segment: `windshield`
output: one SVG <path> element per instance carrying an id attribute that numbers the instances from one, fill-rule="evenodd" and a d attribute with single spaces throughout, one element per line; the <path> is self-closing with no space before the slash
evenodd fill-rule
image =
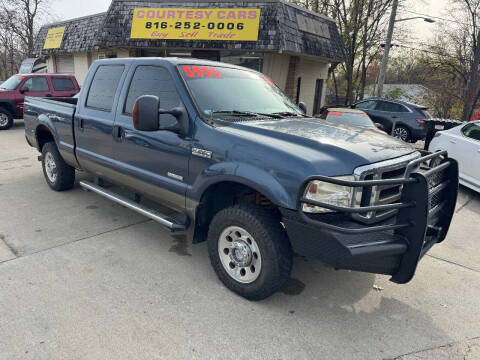
<path id="1" fill-rule="evenodd" d="M 327 120 L 335 122 L 349 125 L 358 126 L 375 127 L 375 125 L 368 115 L 364 113 L 351 113 L 332 111 L 334 112 L 329 112 L 327 116 Z"/>
<path id="2" fill-rule="evenodd" d="M 200 66 L 180 66 L 179 69 L 200 111 L 205 115 L 225 116 L 245 116 L 258 114 L 267 115 L 303 116 L 302 111 L 266 76 L 249 71 L 222 67 Z"/>
<path id="3" fill-rule="evenodd" d="M 15 90 L 24 78 L 18 75 L 15 75 L 11 77 L 10 78 L 0 85 L 0 89 L 9 90 Z"/>

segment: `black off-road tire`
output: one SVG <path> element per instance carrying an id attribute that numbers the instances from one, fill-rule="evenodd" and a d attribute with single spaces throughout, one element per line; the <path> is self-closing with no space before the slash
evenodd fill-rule
<path id="1" fill-rule="evenodd" d="M 208 249 L 211 263 L 219 279 L 231 290 L 246 299 L 256 301 L 264 299 L 270 296 L 280 289 L 290 277 L 293 253 L 285 230 L 280 223 L 280 218 L 269 210 L 256 205 L 238 205 L 226 208 L 217 213 L 210 224 L 208 236 Z M 237 226 L 246 230 L 255 240 L 261 255 L 262 263 L 260 272 L 256 280 L 250 283 L 241 283 L 229 275 L 222 264 L 219 253 L 219 246 L 220 236 L 224 230 L 232 226 Z"/>
<path id="2" fill-rule="evenodd" d="M 8 118 L 6 124 L 2 124 L 0 121 L 0 131 L 2 130 L 6 130 L 10 129 L 13 125 L 14 121 L 12 114 L 7 110 L 4 108 L 0 107 L 0 115 L 5 116 Z"/>
<path id="3" fill-rule="evenodd" d="M 43 146 L 42 151 L 42 166 L 45 179 L 50 188 L 56 191 L 62 191 L 71 189 L 73 187 L 75 180 L 75 169 L 66 163 L 60 154 L 55 143 L 53 142 L 48 142 Z M 47 168 L 48 166 L 47 161 L 54 161 L 56 177 L 53 181 L 47 173 Z"/>

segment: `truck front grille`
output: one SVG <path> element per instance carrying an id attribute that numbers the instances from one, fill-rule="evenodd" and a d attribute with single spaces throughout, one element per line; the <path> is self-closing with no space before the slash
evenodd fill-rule
<path id="1" fill-rule="evenodd" d="M 421 157 L 420 153 L 416 152 L 409 155 L 386 161 L 363 166 L 356 169 L 354 173 L 356 180 L 378 180 L 397 179 L 404 178 L 407 165 L 411 161 Z M 357 187 L 354 191 L 354 207 L 361 207 L 390 204 L 397 202 L 401 199 L 402 193 L 403 185 L 383 185 L 381 186 L 375 186 L 365 187 L 363 190 Z M 398 210 L 389 210 L 385 211 L 374 211 L 364 214 L 353 214 L 352 217 L 361 223 L 370 224 L 385 220 L 397 214 Z"/>

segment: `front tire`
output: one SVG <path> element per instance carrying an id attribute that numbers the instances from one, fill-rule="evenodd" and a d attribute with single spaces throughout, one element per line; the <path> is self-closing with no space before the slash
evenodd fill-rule
<path id="1" fill-rule="evenodd" d="M 292 250 L 288 239 L 278 217 L 267 209 L 254 205 L 241 205 L 227 208 L 220 211 L 213 219 L 210 225 L 208 237 L 208 247 L 211 263 L 218 277 L 230 290 L 247 299 L 257 301 L 267 298 L 281 288 L 290 276 L 292 265 Z"/>
<path id="2" fill-rule="evenodd" d="M 47 142 L 42 149 L 42 166 L 45 179 L 50 188 L 56 191 L 62 191 L 71 189 L 73 187 L 75 179 L 75 169 L 66 163 L 60 154 L 55 143 L 53 142 Z"/>
<path id="3" fill-rule="evenodd" d="M 0 131 L 2 130 L 6 130 L 10 129 L 13 125 L 13 117 L 11 113 L 7 110 L 3 108 L 0 108 Z"/>

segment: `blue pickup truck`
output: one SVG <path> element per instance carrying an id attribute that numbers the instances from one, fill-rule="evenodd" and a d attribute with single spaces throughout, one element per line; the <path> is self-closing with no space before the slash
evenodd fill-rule
<path id="1" fill-rule="evenodd" d="M 316 259 L 336 268 L 391 275 L 391 280 L 397 283 L 408 283 L 414 275 L 419 260 L 435 244 L 445 240 L 455 207 L 458 185 L 458 165 L 444 152 L 429 154 L 418 150 L 373 128 L 352 127 L 306 116 L 305 105 L 296 106 L 266 75 L 241 67 L 202 60 L 170 58 L 97 60 L 90 68 L 78 99 L 27 98 L 25 102 L 26 141 L 39 151 L 47 184 L 58 192 L 74 187 L 76 170 L 90 174 L 89 181 L 80 180 L 80 186 L 151 218 L 171 232 L 185 232 L 194 244 L 207 241 L 211 263 L 220 280 L 232 291 L 250 300 L 261 300 L 276 292 L 289 279 L 294 252 Z M 159 204 L 165 211 L 148 204 Z"/>

